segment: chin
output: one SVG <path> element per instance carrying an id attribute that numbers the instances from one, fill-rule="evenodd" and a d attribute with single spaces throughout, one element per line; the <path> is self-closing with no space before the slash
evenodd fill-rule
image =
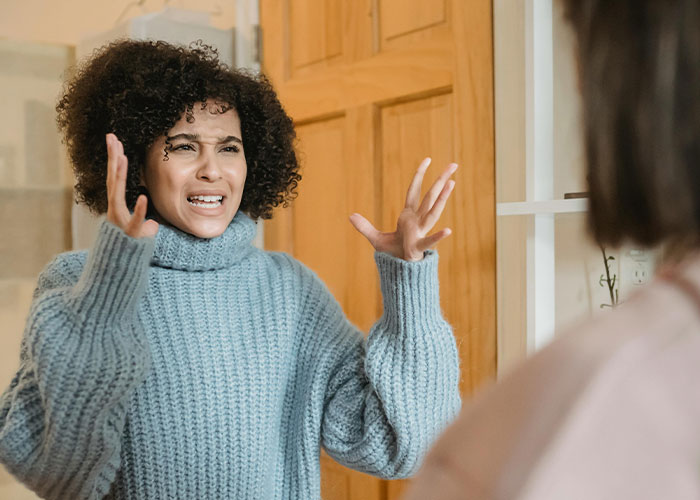
<path id="1" fill-rule="evenodd" d="M 235 215 L 235 213 L 209 219 L 197 217 L 175 216 L 171 218 L 165 217 L 159 215 L 157 220 L 164 222 L 184 232 L 203 239 L 211 239 L 219 236 L 223 234 L 231 223 Z"/>
<path id="2" fill-rule="evenodd" d="M 231 221 L 226 222 L 221 220 L 215 221 L 189 221 L 179 220 L 175 222 L 168 222 L 168 224 L 186 233 L 199 238 L 205 239 L 209 239 L 217 237 L 224 233 Z"/>
<path id="3" fill-rule="evenodd" d="M 200 226 L 186 228 L 185 231 L 197 237 L 205 239 L 209 239 L 217 237 L 224 233 L 228 225 L 229 224 L 221 224 L 217 225 L 213 225 L 204 227 Z"/>

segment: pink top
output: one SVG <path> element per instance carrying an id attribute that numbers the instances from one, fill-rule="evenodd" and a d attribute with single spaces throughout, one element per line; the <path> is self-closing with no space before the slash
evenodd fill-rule
<path id="1" fill-rule="evenodd" d="M 565 334 L 473 400 L 434 446 L 404 500 L 508 499 L 541 500 L 700 499 L 700 256 L 679 267 L 673 278 L 659 278 L 614 311 Z"/>

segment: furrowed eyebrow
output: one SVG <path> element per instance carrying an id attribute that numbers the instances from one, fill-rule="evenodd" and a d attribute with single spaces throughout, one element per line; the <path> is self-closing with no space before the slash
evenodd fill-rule
<path id="1" fill-rule="evenodd" d="M 227 136 L 218 139 L 218 142 L 221 143 L 236 142 L 242 145 L 243 145 L 242 140 L 239 138 L 235 136 Z"/>
<path id="2" fill-rule="evenodd" d="M 166 136 L 166 141 L 170 142 L 177 139 L 184 139 L 189 141 L 196 142 L 200 140 L 200 134 L 195 134 L 181 133 L 171 136 Z M 243 145 L 242 140 L 235 136 L 226 136 L 224 137 L 217 138 L 218 143 L 222 144 L 223 143 L 236 142 Z"/>
<path id="3" fill-rule="evenodd" d="M 172 136 L 166 136 L 166 141 L 169 142 L 173 140 L 179 139 L 183 139 L 191 141 L 198 141 L 200 137 L 198 134 L 193 134 L 182 133 Z"/>

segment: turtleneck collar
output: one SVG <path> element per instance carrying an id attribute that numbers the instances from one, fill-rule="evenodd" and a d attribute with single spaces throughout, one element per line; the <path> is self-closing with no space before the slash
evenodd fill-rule
<path id="1" fill-rule="evenodd" d="M 253 250 L 252 241 L 256 234 L 256 223 L 246 215 L 239 211 L 221 236 L 209 239 L 200 238 L 184 232 L 172 226 L 161 224 L 155 239 L 155 247 L 151 263 L 156 266 L 189 271 L 203 271 L 226 268 L 240 261 Z"/>

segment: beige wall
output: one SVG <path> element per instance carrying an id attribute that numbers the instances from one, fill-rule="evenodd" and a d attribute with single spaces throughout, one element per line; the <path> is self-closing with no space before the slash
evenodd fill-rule
<path id="1" fill-rule="evenodd" d="M 75 47 L 79 41 L 94 34 L 114 28 L 116 20 L 124 12 L 123 20 L 146 13 L 160 10 L 165 2 L 145 1 L 143 7 L 132 6 L 125 10 L 132 0 L 65 0 L 58 2 L 51 0 L 30 0 L 16 1 L 2 0 L 0 20 L 0 106 L 4 118 L 0 123 L 0 326 L 0 391 L 8 385 L 18 366 L 19 346 L 38 273 L 53 256 L 70 248 L 71 242 L 70 222 L 72 174 L 55 125 L 55 106 L 66 71 L 74 61 Z M 212 12 L 211 23 L 221 29 L 232 28 L 234 21 L 235 1 L 189 0 L 169 2 L 170 7 Z M 20 485 L 0 465 L 0 499 L 28 500 L 38 498 Z"/>
<path id="2" fill-rule="evenodd" d="M 68 46 L 9 41 L 0 41 L 0 105 L 4 119 L 0 121 L 0 213 L 2 217 L 0 241 L 0 369 L 0 387 L 7 387 L 18 366 L 19 345 L 36 280 L 36 276 L 53 255 L 68 249 L 70 245 L 70 215 L 72 178 L 55 124 L 55 100 L 60 92 L 64 73 L 73 60 L 73 49 Z M 13 480 L 4 470 L 0 467 L 0 498 L 17 500 L 36 498 Z"/>
<path id="3" fill-rule="evenodd" d="M 117 20 L 124 13 L 122 20 L 136 16 L 161 10 L 166 3 L 162 0 L 145 0 L 140 8 L 135 0 L 24 0 L 20 1 L 2 0 L 0 20 L 0 38 L 37 42 L 45 42 L 75 46 L 83 38 L 114 28 Z M 174 0 L 167 3 L 171 7 L 208 12 L 212 13 L 211 22 L 213 26 L 222 29 L 228 29 L 234 25 L 236 0 Z"/>
<path id="4" fill-rule="evenodd" d="M 494 0 L 494 87 L 496 167 L 496 203 L 523 201 L 525 197 L 526 148 L 525 137 L 525 23 L 525 0 Z M 497 259 L 497 353 L 499 374 L 526 355 L 526 309 L 525 294 L 527 217 L 512 217 L 497 217 L 496 223 Z"/>

